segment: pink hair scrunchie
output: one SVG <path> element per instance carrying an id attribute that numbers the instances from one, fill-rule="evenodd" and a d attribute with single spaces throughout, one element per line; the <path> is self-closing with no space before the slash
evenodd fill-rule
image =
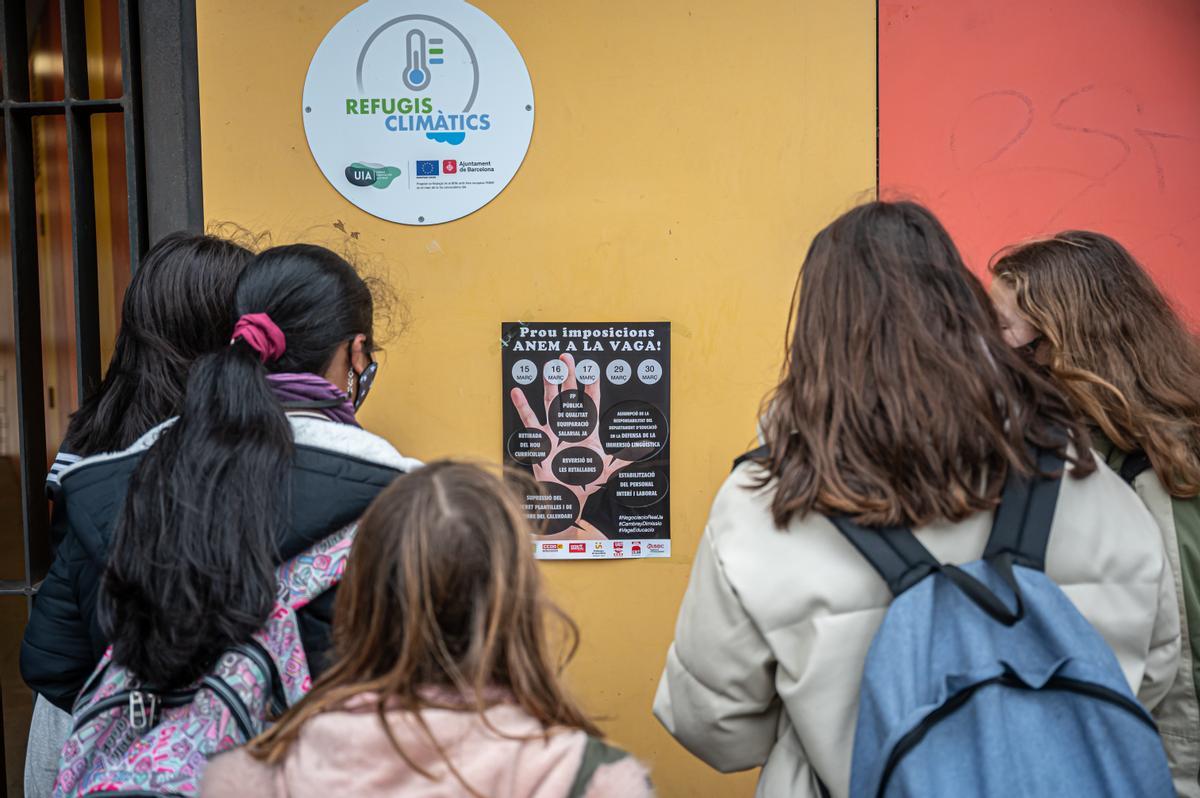
<path id="1" fill-rule="evenodd" d="M 264 364 L 279 359 L 286 350 L 286 338 L 282 331 L 266 313 L 251 313 L 241 316 L 236 322 L 230 342 L 231 345 L 238 340 L 243 340 L 257 353 Z"/>

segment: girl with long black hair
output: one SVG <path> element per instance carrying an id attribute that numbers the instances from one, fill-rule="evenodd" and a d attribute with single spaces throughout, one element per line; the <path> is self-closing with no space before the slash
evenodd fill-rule
<path id="1" fill-rule="evenodd" d="M 62 491 L 67 500 L 67 535 L 32 616 L 21 653 L 25 682 L 62 708 L 70 708 L 84 682 L 111 642 L 115 658 L 142 682 L 163 689 L 186 685 L 208 670 L 225 647 L 244 641 L 263 624 L 273 603 L 274 567 L 356 520 L 376 494 L 397 475 L 416 466 L 384 440 L 361 429 L 354 418 L 374 378 L 373 300 L 368 286 L 345 260 L 321 246 L 293 245 L 266 249 L 247 265 L 236 285 L 231 343 L 194 363 L 179 417 L 155 427 L 123 451 L 87 458 L 62 472 Z M 328 641 L 333 596 L 327 593 L 300 612 L 302 638 L 313 671 L 319 673 Z"/>
<path id="2" fill-rule="evenodd" d="M 197 358 L 227 344 L 231 333 L 233 293 L 239 275 L 254 253 L 234 241 L 216 236 L 180 232 L 167 235 L 147 252 L 124 294 L 120 325 L 111 359 L 102 382 L 71 417 L 67 432 L 46 481 L 46 494 L 53 502 L 51 538 L 56 548 L 66 534 L 66 502 L 61 494 L 59 478 L 64 469 L 86 456 L 127 448 L 146 431 L 176 414 L 180 409 L 189 368 Z M 49 794 L 61 744 L 69 730 L 70 716 L 39 696 L 35 704 L 26 758 L 25 793 L 31 798 Z M 58 582 L 50 581 L 36 602 L 42 610 L 60 599 L 53 591 Z"/>

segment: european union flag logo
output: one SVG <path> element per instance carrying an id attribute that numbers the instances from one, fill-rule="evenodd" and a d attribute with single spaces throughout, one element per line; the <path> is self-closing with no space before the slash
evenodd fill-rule
<path id="1" fill-rule="evenodd" d="M 440 162 L 437 160 L 417 160 L 415 173 L 417 177 L 437 177 L 439 174 Z"/>

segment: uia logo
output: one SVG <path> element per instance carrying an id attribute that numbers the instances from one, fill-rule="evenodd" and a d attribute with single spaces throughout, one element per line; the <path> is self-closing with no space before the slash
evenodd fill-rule
<path id="1" fill-rule="evenodd" d="M 400 168 L 373 163 L 355 162 L 346 167 L 345 174 L 348 181 L 353 185 L 361 187 L 372 187 L 380 189 L 387 188 L 401 173 Z"/>

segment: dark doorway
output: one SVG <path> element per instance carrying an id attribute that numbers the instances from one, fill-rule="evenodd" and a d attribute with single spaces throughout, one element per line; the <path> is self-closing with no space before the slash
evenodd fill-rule
<path id="1" fill-rule="evenodd" d="M 0 0 L 0 111 L 0 384 L 0 716 L 0 779 L 10 795 L 22 795 L 22 768 L 32 697 L 19 678 L 17 655 L 28 609 L 52 557 L 43 480 L 71 414 L 100 378 L 119 323 L 120 299 L 148 244 L 170 230 L 202 227 L 194 0 Z"/>

